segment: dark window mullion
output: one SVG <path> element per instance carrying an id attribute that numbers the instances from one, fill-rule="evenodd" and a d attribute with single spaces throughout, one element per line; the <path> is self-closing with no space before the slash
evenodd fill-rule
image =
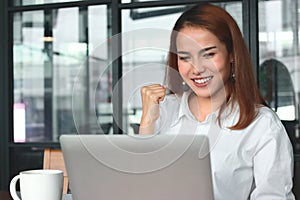
<path id="1" fill-rule="evenodd" d="M 46 140 L 52 140 L 53 132 L 53 97 L 53 44 L 52 40 L 48 41 L 45 39 L 44 44 L 44 51 L 47 57 L 48 58 L 44 60 L 44 135 Z M 48 10 L 44 11 L 44 13 L 45 18 L 44 19 L 44 38 L 49 38 L 53 38 L 53 17 L 52 10 Z"/>
<path id="2" fill-rule="evenodd" d="M 169 1 L 164 0 L 162 1 L 150 1 L 140 2 L 134 1 L 130 3 L 124 3 L 119 6 L 123 9 L 128 9 L 145 8 L 154 7 L 167 6 L 186 5 L 190 4 L 194 4 L 202 2 L 217 3 L 222 3 L 227 2 L 229 1 L 221 0 L 184 0 L 186 1 L 180 0 L 167 0 Z M 242 0 L 232 0 L 229 2 L 239 2 Z"/>
<path id="3" fill-rule="evenodd" d="M 0 30 L 1 34 L 0 41 L 0 96 L 3 98 L 0 98 L 0 125 L 1 129 L 0 150 L 0 161 L 1 165 L 0 172 L 0 190 L 8 190 L 8 184 L 10 180 L 9 171 L 10 167 L 9 156 L 10 154 L 8 145 L 11 140 L 12 142 L 13 124 L 12 126 L 13 108 L 13 93 L 12 86 L 13 82 L 12 69 L 12 39 L 13 15 L 7 16 L 9 15 L 7 11 L 8 5 L 9 0 L 2 0 L 0 3 Z"/>
<path id="4" fill-rule="evenodd" d="M 258 33 L 258 0 L 243 0 L 243 31 L 245 40 L 248 45 L 254 67 L 254 72 L 256 76 L 256 78 L 258 83 L 258 79 L 257 77 L 259 77 L 258 71 L 260 70 L 256 69 L 259 67 L 259 47 L 258 42 L 259 38 Z"/>
<path id="5" fill-rule="evenodd" d="M 111 52 L 108 52 L 111 54 L 112 62 L 112 79 L 113 91 L 112 95 L 113 113 L 113 133 L 116 134 L 123 134 L 123 120 L 122 91 L 123 91 L 122 86 L 122 82 L 118 80 L 120 80 L 122 76 L 122 59 L 120 55 L 121 55 L 122 49 L 122 43 L 120 35 L 121 31 L 121 10 L 119 7 L 120 2 L 121 4 L 121 0 L 113 0 L 110 7 L 111 11 L 112 32 L 111 33 L 113 37 L 113 39 L 111 45 Z"/>

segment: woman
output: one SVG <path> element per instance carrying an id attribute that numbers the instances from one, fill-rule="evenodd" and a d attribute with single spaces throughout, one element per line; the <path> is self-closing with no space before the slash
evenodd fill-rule
<path id="1" fill-rule="evenodd" d="M 280 120 L 272 110 L 267 107 L 258 90 L 253 73 L 253 68 L 248 50 L 238 26 L 231 16 L 223 9 L 210 4 L 202 4 L 193 7 L 182 14 L 176 23 L 172 31 L 166 80 L 168 87 L 158 84 L 146 86 L 141 89 L 142 103 L 142 116 L 140 124 L 140 134 L 206 134 L 210 139 L 211 149 L 210 153 L 212 166 L 212 174 L 215 199 L 269 199 L 294 199 L 292 192 L 293 161 L 292 148 L 286 132 Z M 181 86 L 182 82 L 190 88 L 184 91 Z M 166 95 L 168 89 L 171 94 Z"/>

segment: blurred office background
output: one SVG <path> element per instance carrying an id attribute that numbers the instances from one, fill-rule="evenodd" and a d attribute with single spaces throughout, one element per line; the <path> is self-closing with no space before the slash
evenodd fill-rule
<path id="1" fill-rule="evenodd" d="M 44 147 L 59 148 L 59 136 L 63 134 L 136 134 L 141 113 L 141 104 L 138 88 L 149 81 L 163 81 L 168 44 L 168 36 L 175 21 L 186 8 L 198 2 L 211 2 L 224 8 L 235 18 L 243 33 L 251 53 L 258 84 L 267 102 L 276 111 L 286 128 L 293 145 L 295 156 L 295 181 L 294 191 L 300 198 L 300 157 L 299 108 L 300 81 L 299 29 L 300 0 L 234 0 L 230 1 L 178 0 L 87 0 L 83 1 L 63 0 L 1 0 L 0 5 L 0 123 L 1 130 L 0 147 L 0 188 L 7 190 L 11 177 L 23 169 L 42 168 Z"/>

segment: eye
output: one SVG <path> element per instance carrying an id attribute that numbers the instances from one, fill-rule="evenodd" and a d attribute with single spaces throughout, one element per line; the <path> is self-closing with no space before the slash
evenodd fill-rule
<path id="1" fill-rule="evenodd" d="M 203 57 L 208 59 L 213 57 L 215 54 L 214 52 L 209 52 L 204 54 L 203 53 Z"/>
<path id="2" fill-rule="evenodd" d="M 191 57 L 187 56 L 178 56 L 179 58 L 179 60 L 183 61 L 187 61 L 185 62 L 190 61 Z"/>

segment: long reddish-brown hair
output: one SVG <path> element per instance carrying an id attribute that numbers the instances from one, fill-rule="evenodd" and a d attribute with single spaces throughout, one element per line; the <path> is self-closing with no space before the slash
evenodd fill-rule
<path id="1" fill-rule="evenodd" d="M 196 27 L 203 28 L 209 31 L 217 37 L 221 43 L 225 45 L 229 54 L 232 55 L 234 62 L 232 66 L 231 72 L 235 74 L 235 80 L 228 81 L 228 85 L 226 88 L 226 103 L 221 107 L 221 111 L 218 118 L 220 123 L 221 114 L 224 109 L 224 107 L 229 105 L 233 106 L 233 102 L 237 102 L 239 106 L 239 111 L 240 115 L 237 123 L 229 128 L 233 130 L 241 129 L 245 128 L 254 120 L 258 113 L 258 107 L 266 104 L 259 91 L 253 72 L 253 67 L 248 49 L 238 26 L 233 18 L 223 9 L 217 6 L 207 3 L 203 3 L 195 6 L 184 12 L 175 23 L 171 36 L 169 53 L 168 58 L 168 64 L 166 76 L 166 81 L 169 87 L 172 92 L 180 94 L 183 92 L 182 85 L 182 79 L 179 74 L 178 71 L 176 40 L 179 31 L 184 28 L 189 27 Z"/>

